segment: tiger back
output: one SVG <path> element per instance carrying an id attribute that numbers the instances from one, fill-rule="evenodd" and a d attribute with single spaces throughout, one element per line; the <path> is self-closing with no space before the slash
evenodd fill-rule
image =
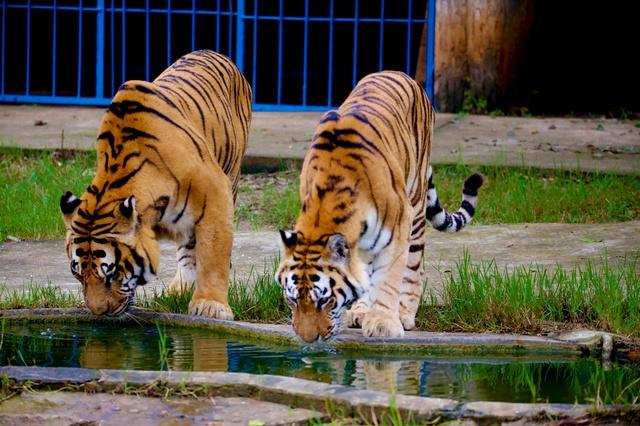
<path id="1" fill-rule="evenodd" d="M 183 56 L 152 82 L 128 81 L 121 86 L 104 114 L 97 139 L 97 168 L 95 177 L 80 199 L 68 192 L 61 198 L 60 205 L 67 230 L 66 249 L 73 275 L 81 282 L 86 304 L 94 314 L 119 315 L 133 303 L 136 286 L 149 282 L 156 274 L 159 264 L 158 238 L 170 238 L 177 242 L 177 273 L 170 285 L 170 291 L 179 292 L 195 281 L 196 285 L 189 308 L 189 313 L 227 319 L 234 317 L 226 300 L 232 240 L 234 202 L 237 191 L 241 158 L 245 152 L 251 116 L 251 88 L 239 70 L 227 57 L 208 50 L 201 50 Z"/>
<path id="2" fill-rule="evenodd" d="M 414 80 L 401 72 L 385 71 L 364 77 L 338 110 L 327 112 L 320 121 L 303 164 L 300 181 L 301 210 L 293 231 L 281 231 L 284 248 L 283 258 L 276 276 L 292 309 L 294 330 L 304 341 L 326 340 L 338 334 L 342 310 L 354 303 L 346 315 L 349 326 L 362 327 L 364 336 L 399 337 L 415 325 L 415 316 L 422 292 L 425 231 L 427 223 L 442 231 L 460 231 L 474 215 L 477 192 L 483 178 L 477 174 L 466 180 L 461 208 L 455 214 L 444 211 L 437 197 L 431 176 L 430 160 L 435 114 L 425 92 Z"/>

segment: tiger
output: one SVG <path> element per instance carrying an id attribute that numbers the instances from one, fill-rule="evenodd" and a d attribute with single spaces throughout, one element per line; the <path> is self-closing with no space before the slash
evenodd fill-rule
<path id="1" fill-rule="evenodd" d="M 195 284 L 188 310 L 189 314 L 232 320 L 233 313 L 228 303 L 228 284 L 233 234 L 234 206 L 239 184 L 240 162 L 246 150 L 251 115 L 252 95 L 251 87 L 230 58 L 209 50 L 199 50 L 182 56 L 151 82 L 134 80 L 122 84 L 104 113 L 96 141 L 97 167 L 93 180 L 80 198 L 67 191 L 60 199 L 60 207 L 66 230 L 66 250 L 72 275 L 81 283 L 85 304 L 94 315 L 120 316 L 134 304 L 136 287 L 148 283 L 157 275 L 160 257 L 158 239 L 170 239 L 176 242 L 177 273 L 167 288 L 169 292 L 178 293 Z"/>
<path id="2" fill-rule="evenodd" d="M 437 195 L 430 164 L 435 113 L 426 93 L 414 80 L 402 72 L 383 71 L 368 75 L 359 82 L 339 108 L 325 113 L 318 124 L 302 165 L 299 190 L 301 208 L 293 230 L 281 230 L 282 255 L 275 277 L 291 310 L 294 331 L 305 342 L 325 341 L 337 336 L 345 308 L 352 305 L 346 313 L 347 326 L 361 328 L 365 337 L 397 338 L 415 327 L 415 317 L 423 288 L 423 258 L 427 223 L 441 232 L 458 232 L 468 224 L 475 212 L 478 192 L 484 177 L 476 172 L 464 181 L 461 206 L 451 214 L 443 208 Z"/>

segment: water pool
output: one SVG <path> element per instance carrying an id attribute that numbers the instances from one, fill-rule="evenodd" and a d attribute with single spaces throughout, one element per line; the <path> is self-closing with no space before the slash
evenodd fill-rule
<path id="1" fill-rule="evenodd" d="M 4 365 L 18 365 L 56 367 L 79 367 L 95 369 L 112 369 L 245 372 L 256 374 L 273 374 L 352 386 L 357 388 L 424 396 L 452 398 L 461 401 L 487 400 L 492 401 L 527 402 L 546 401 L 560 403 L 589 403 L 597 394 L 607 402 L 624 402 L 640 397 L 640 365 L 615 363 L 605 370 L 597 359 L 565 356 L 447 356 L 422 352 L 383 354 L 376 352 L 337 350 L 326 347 L 275 346 L 262 342 L 240 339 L 204 329 L 138 324 L 73 323 L 69 324 L 4 320 L 0 342 L 0 362 Z"/>

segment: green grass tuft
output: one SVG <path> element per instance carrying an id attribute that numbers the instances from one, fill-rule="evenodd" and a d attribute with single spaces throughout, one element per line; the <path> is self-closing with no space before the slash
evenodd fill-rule
<path id="1" fill-rule="evenodd" d="M 600 266 L 590 261 L 583 265 L 577 265 L 568 271 L 559 266 L 551 269 L 543 266 L 518 266 L 511 271 L 498 269 L 495 262 L 472 263 L 467 254 L 456 266 L 441 294 L 427 291 L 426 302 L 420 306 L 416 319 L 419 328 L 427 330 L 450 331 L 487 331 L 537 333 L 554 324 L 582 325 L 601 330 L 640 337 L 640 277 L 638 255 L 624 260 L 616 266 L 612 266 L 604 259 Z"/>
<path id="2" fill-rule="evenodd" d="M 440 293 L 427 290 L 416 316 L 417 329 L 431 331 L 502 332 L 532 334 L 583 327 L 605 331 L 640 339 L 640 253 L 615 265 L 610 265 L 605 259 L 600 263 L 588 262 L 565 271 L 562 267 L 530 266 L 519 266 L 510 271 L 498 268 L 495 262 L 473 263 L 468 255 L 459 261 Z M 236 320 L 278 323 L 288 322 L 290 311 L 283 298 L 281 288 L 273 279 L 279 260 L 275 259 L 265 264 L 262 272 L 252 271 L 247 279 L 232 279 L 229 288 L 229 302 Z M 0 288 L 0 308 L 79 307 L 83 302 L 78 295 L 53 286 L 40 286 L 34 284 L 23 289 Z M 137 303 L 139 307 L 162 312 L 187 313 L 193 289 L 176 296 L 163 291 L 139 298 Z"/>
<path id="3" fill-rule="evenodd" d="M 283 299 L 281 287 L 275 282 L 274 277 L 280 260 L 276 257 L 264 265 L 262 271 L 252 270 L 247 278 L 241 279 L 233 277 L 230 283 L 228 292 L 229 302 L 236 320 L 277 323 L 287 322 L 291 312 Z M 164 288 L 161 292 L 138 298 L 137 306 L 159 312 L 182 313 L 188 313 L 189 302 L 193 293 L 193 286 L 187 291 L 177 295 L 169 294 Z"/>
<path id="4" fill-rule="evenodd" d="M 67 291 L 59 287 L 48 284 L 44 285 L 35 283 L 31 283 L 19 288 L 9 288 L 5 285 L 0 285 L 0 309 L 53 308 L 73 308 L 82 307 L 84 303 L 81 296 L 72 291 Z"/>
<path id="5" fill-rule="evenodd" d="M 287 322 L 290 316 L 290 311 L 284 300 L 281 287 L 275 281 L 274 276 L 279 264 L 279 258 L 275 258 L 269 263 L 265 263 L 262 272 L 251 271 L 250 276 L 244 280 L 233 278 L 229 290 L 229 303 L 233 311 L 236 320 L 278 323 Z"/>

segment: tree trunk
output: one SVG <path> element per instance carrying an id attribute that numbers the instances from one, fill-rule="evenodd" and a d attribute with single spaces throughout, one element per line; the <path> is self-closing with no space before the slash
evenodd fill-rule
<path id="1" fill-rule="evenodd" d="M 461 109 L 466 89 L 474 98 L 485 98 L 491 107 L 505 99 L 516 78 L 533 18 L 533 0 L 436 0 L 435 81 L 434 94 L 435 100 L 441 111 L 457 111 Z M 424 27 L 415 80 L 424 82 L 425 77 L 424 60 L 426 37 L 426 27 Z"/>

